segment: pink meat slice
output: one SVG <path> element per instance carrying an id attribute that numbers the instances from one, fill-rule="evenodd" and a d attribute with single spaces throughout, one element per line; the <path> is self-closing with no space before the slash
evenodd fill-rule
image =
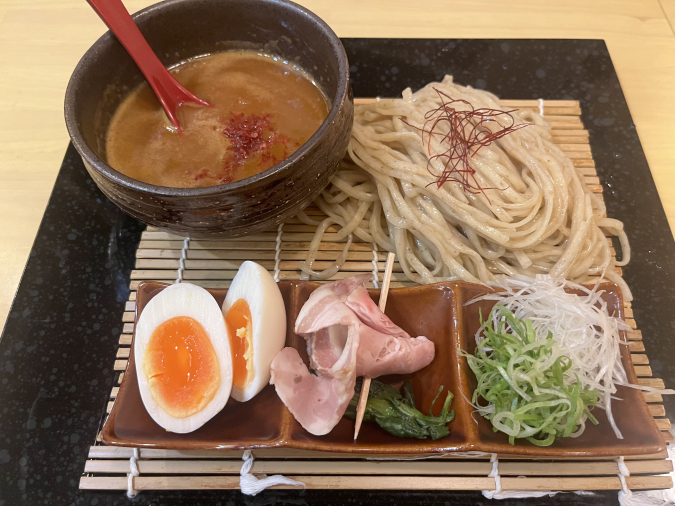
<path id="1" fill-rule="evenodd" d="M 353 310 L 360 320 L 371 328 L 385 334 L 400 338 L 410 338 L 411 336 L 397 325 L 387 316 L 378 307 L 371 298 L 364 284 L 355 287 L 355 290 L 346 298 L 345 303 L 349 308 Z"/>
<path id="2" fill-rule="evenodd" d="M 371 275 L 367 274 L 343 279 L 330 284 L 331 288 L 358 317 L 361 321 L 373 329 L 377 330 L 382 333 L 391 335 L 397 337 L 410 338 L 409 334 L 392 322 L 390 318 L 383 313 L 371 298 L 366 288 L 366 284 L 372 279 Z"/>
<path id="3" fill-rule="evenodd" d="M 407 374 L 415 372 L 429 365 L 435 356 L 435 344 L 422 335 L 416 338 L 405 338 L 384 334 L 364 325 L 361 329 L 359 337 L 359 347 L 357 353 L 357 361 L 356 372 L 357 376 L 367 376 L 373 378 L 390 374 Z"/>
<path id="4" fill-rule="evenodd" d="M 342 379 L 315 375 L 311 374 L 295 348 L 287 347 L 278 353 L 273 360 L 271 366 L 271 383 L 275 385 L 276 390 L 282 401 L 305 430 L 315 435 L 324 435 L 330 432 L 342 417 L 350 400 L 354 393 L 356 375 L 352 374 Z"/>
<path id="5" fill-rule="evenodd" d="M 296 322 L 296 332 L 307 339 L 310 355 L 318 359 L 318 365 L 311 365 L 320 375 L 311 374 L 296 349 L 286 348 L 277 354 L 271 363 L 271 378 L 270 383 L 274 384 L 278 395 L 300 424 L 309 432 L 315 435 L 324 435 L 331 431 L 343 416 L 349 402 L 353 396 L 356 379 L 356 352 L 358 348 L 361 323 L 351 310 L 344 304 L 336 294 L 325 285 L 314 291 L 301 310 Z M 340 353 L 326 353 L 312 348 L 315 335 L 330 327 L 340 328 L 340 335 L 344 340 L 341 344 Z"/>
<path id="6" fill-rule="evenodd" d="M 371 277 L 367 275 L 349 278 L 324 285 L 315 290 L 303 306 L 296 320 L 295 332 L 306 339 L 310 365 L 319 375 L 311 374 L 295 348 L 286 348 L 276 355 L 271 366 L 271 381 L 281 399 L 301 425 L 312 434 L 321 435 L 329 433 L 342 417 L 353 394 L 357 375 L 376 377 L 388 374 L 405 374 L 414 372 L 428 365 L 434 359 L 434 344 L 423 336 L 412 338 L 382 313 L 369 296 L 365 286 Z"/>
<path id="7" fill-rule="evenodd" d="M 367 376 L 372 378 L 390 374 L 408 374 L 421 369 L 430 363 L 435 355 L 435 345 L 424 336 L 413 338 L 400 338 L 385 334 L 373 329 L 366 325 L 359 325 L 359 345 L 356 355 L 356 376 Z M 307 338 L 309 359 L 311 367 L 322 374 L 332 374 L 331 369 L 340 357 L 347 333 L 346 327 L 335 325 L 320 330 Z"/>
<path id="8" fill-rule="evenodd" d="M 371 275 L 362 275 L 344 279 L 336 282 L 333 289 L 366 326 L 362 328 L 357 355 L 357 376 L 376 377 L 389 374 L 406 374 L 414 372 L 428 365 L 433 359 L 435 355 L 435 345 L 424 336 L 411 338 L 409 334 L 391 321 L 372 300 L 365 286 L 371 279 Z"/>

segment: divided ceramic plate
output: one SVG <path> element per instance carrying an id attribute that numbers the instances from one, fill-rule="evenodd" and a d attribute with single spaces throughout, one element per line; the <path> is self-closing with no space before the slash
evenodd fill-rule
<path id="1" fill-rule="evenodd" d="M 116 401 L 101 433 L 102 441 L 111 445 L 187 450 L 260 448 L 283 447 L 338 452 L 409 454 L 467 451 L 554 457 L 628 455 L 655 453 L 665 448 L 665 443 L 640 392 L 629 388 L 620 388 L 612 411 L 625 439 L 616 439 L 602 410 L 593 410 L 600 423 L 597 427 L 589 423 L 581 437 L 559 439 L 550 447 L 538 447 L 524 440 L 510 446 L 506 434 L 494 432 L 490 423 L 473 411 L 469 403 L 476 381 L 464 358 L 460 354 L 461 349 L 473 352 L 475 346 L 474 335 L 479 327 L 478 308 L 487 314 L 494 303 L 486 301 L 466 306 L 466 302 L 488 291 L 485 286 L 459 282 L 390 289 L 385 313 L 397 324 L 413 336 L 424 335 L 435 343 L 436 355 L 431 365 L 407 377 L 412 381 L 418 409 L 427 413 L 440 384 L 454 393 L 452 408 L 457 416 L 449 425 L 450 435 L 435 441 L 399 438 L 387 433 L 373 422 L 364 422 L 358 440 L 353 442 L 354 421 L 344 417 L 327 436 L 313 436 L 299 425 L 277 396 L 273 386 L 269 385 L 250 402 L 240 403 L 230 399 L 224 409 L 201 428 L 189 434 L 179 434 L 168 432 L 155 423 L 145 409 L 139 391 L 132 343 L 128 364 Z M 288 320 L 286 346 L 295 347 L 308 364 L 305 340 L 293 332 L 294 321 L 302 306 L 318 283 L 298 281 L 281 281 L 279 285 L 286 305 Z M 155 282 L 140 284 L 137 295 L 136 318 L 140 315 L 147 303 L 167 285 Z M 610 312 L 623 317 L 623 305 L 619 289 L 614 284 L 604 284 L 600 287 Z M 638 383 L 627 346 L 622 346 L 622 360 L 630 382 Z M 209 290 L 221 305 L 227 290 Z M 377 303 L 380 290 L 370 290 L 371 296 Z M 385 380 L 392 382 L 405 378 L 401 376 L 388 376 Z"/>

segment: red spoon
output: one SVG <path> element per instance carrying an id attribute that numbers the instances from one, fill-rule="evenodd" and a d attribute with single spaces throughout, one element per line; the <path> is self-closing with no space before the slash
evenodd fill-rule
<path id="1" fill-rule="evenodd" d="M 121 0 L 86 0 L 115 35 L 135 62 L 154 91 L 170 121 L 180 135 L 182 131 L 176 115 L 178 107 L 185 103 L 194 103 L 212 108 L 211 104 L 194 95 L 179 83 L 160 61 L 145 39 L 123 4 Z"/>

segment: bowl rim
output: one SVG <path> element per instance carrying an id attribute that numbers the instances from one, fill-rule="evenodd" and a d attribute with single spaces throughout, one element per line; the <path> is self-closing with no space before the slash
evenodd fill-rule
<path id="1" fill-rule="evenodd" d="M 99 58 L 98 54 L 101 48 L 117 40 L 110 30 L 101 36 L 83 55 L 76 66 L 69 80 L 65 95 L 64 112 L 66 126 L 72 143 L 85 162 L 108 179 L 120 185 L 144 192 L 152 196 L 163 197 L 197 197 L 232 194 L 245 187 L 249 187 L 278 174 L 304 157 L 324 136 L 340 112 L 344 102 L 349 96 L 349 64 L 345 50 L 339 38 L 326 22 L 307 8 L 289 0 L 255 0 L 258 2 L 282 7 L 299 15 L 307 17 L 323 31 L 337 56 L 338 70 L 338 79 L 336 93 L 330 98 L 331 102 L 328 114 L 316 132 L 289 157 L 260 173 L 234 182 L 213 186 L 194 188 L 178 188 L 155 185 L 134 179 L 114 169 L 91 149 L 83 137 L 76 116 L 76 96 L 88 71 L 91 64 Z M 146 7 L 131 16 L 137 24 L 145 18 L 155 15 L 159 16 L 163 10 L 176 5 L 195 4 L 202 3 L 202 0 L 168 0 Z M 225 6 L 229 0 L 219 0 L 217 5 Z"/>

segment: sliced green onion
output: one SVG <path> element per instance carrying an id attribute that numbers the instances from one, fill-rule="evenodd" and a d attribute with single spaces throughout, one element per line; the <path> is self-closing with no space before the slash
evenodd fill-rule
<path id="1" fill-rule="evenodd" d="M 481 330 L 484 337 L 479 343 L 473 355 L 463 352 L 477 379 L 477 386 L 473 394 L 472 401 L 481 415 L 490 420 L 495 430 L 503 432 L 509 436 L 509 442 L 515 445 L 515 440 L 524 438 L 538 446 L 549 446 L 558 438 L 579 435 L 587 419 L 597 424 L 589 409 L 597 404 L 599 395 L 582 384 L 577 375 L 564 374 L 573 366 L 570 357 L 562 354 L 550 331 L 544 339 L 537 339 L 532 321 L 519 319 L 511 311 L 500 305 L 496 305 L 486 320 L 481 322 Z"/>

